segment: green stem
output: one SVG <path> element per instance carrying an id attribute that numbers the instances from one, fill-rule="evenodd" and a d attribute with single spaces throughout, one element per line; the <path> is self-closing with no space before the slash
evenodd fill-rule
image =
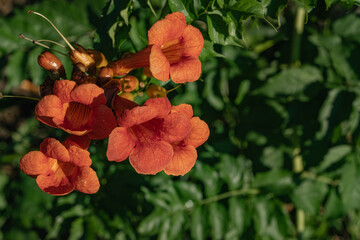
<path id="1" fill-rule="evenodd" d="M 259 189 L 239 189 L 233 191 L 227 192 L 211 197 L 204 199 L 202 199 L 199 203 L 199 205 L 202 205 L 211 203 L 219 201 L 224 199 L 241 195 L 256 195 L 260 193 Z"/>
<path id="2" fill-rule="evenodd" d="M 27 99 L 31 100 L 40 101 L 41 99 L 33 97 L 21 96 L 4 95 L 3 95 L 0 93 L 0 100 L 3 98 L 16 98 Z"/>
<path id="3" fill-rule="evenodd" d="M 306 12 L 304 7 L 298 7 L 296 13 L 293 36 L 292 42 L 291 55 L 291 65 L 294 66 L 299 66 L 300 64 L 300 60 L 301 42 L 301 38 L 303 31 L 304 27 L 305 15 Z"/>

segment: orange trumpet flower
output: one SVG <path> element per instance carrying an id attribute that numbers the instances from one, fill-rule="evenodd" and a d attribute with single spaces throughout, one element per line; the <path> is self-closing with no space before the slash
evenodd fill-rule
<path id="1" fill-rule="evenodd" d="M 90 139 L 85 136 L 80 137 L 71 135 L 61 144 L 58 140 L 51 138 L 47 138 L 40 144 L 40 151 L 32 151 L 23 156 L 20 162 L 20 167 L 23 172 L 28 175 L 36 178 L 36 181 L 40 189 L 49 194 L 54 195 L 65 195 L 75 190 L 85 193 L 90 194 L 96 193 L 100 186 L 98 178 L 95 171 L 90 166 L 92 162 L 89 156 L 90 154 L 86 149 L 89 147 Z"/>
<path id="2" fill-rule="evenodd" d="M 129 158 L 130 163 L 138 173 L 147 174 L 155 174 L 163 170 L 169 163 L 173 155 L 173 148 L 171 144 L 182 140 L 189 134 L 191 126 L 190 122 L 185 115 L 175 112 L 171 112 L 171 104 L 167 98 L 154 98 L 146 101 L 143 106 L 130 106 L 130 109 L 122 109 L 122 107 L 118 110 L 117 118 L 119 127 L 115 128 L 109 136 L 107 155 L 109 161 L 115 161 L 119 162 Z M 118 97 L 115 104 L 121 106 L 126 105 L 119 103 L 129 101 Z"/>
<path id="3" fill-rule="evenodd" d="M 192 106 L 187 104 L 181 104 L 177 106 L 173 106 L 171 112 L 176 112 L 182 114 L 187 117 L 190 121 L 191 128 L 190 132 L 183 140 L 176 142 L 172 143 L 173 151 L 174 153 L 171 160 L 167 166 L 165 167 L 164 172 L 169 175 L 183 175 L 189 172 L 195 164 L 197 157 L 197 153 L 196 148 L 204 143 L 208 139 L 210 131 L 207 124 L 198 117 L 193 117 L 193 113 Z"/>
<path id="4" fill-rule="evenodd" d="M 179 12 L 175 12 L 168 15 L 163 19 L 156 22 L 148 32 L 149 47 L 131 55 L 129 55 L 122 59 L 111 62 L 108 66 L 113 69 L 115 75 L 124 75 L 133 69 L 142 67 L 149 68 L 152 76 L 162 81 L 166 81 L 170 78 L 176 83 L 192 82 L 199 79 L 201 72 L 201 63 L 198 57 L 202 50 L 204 44 L 204 40 L 200 31 L 191 25 L 187 25 L 184 14 Z"/>
<path id="5" fill-rule="evenodd" d="M 107 138 L 110 133 L 116 126 L 116 122 L 115 117 L 111 109 L 105 105 L 107 101 L 103 89 L 93 84 L 87 84 L 77 85 L 74 81 L 66 80 L 59 80 L 55 82 L 52 95 L 45 96 L 40 100 L 35 109 L 35 114 L 38 120 L 50 126 L 59 128 L 71 134 L 80 136 L 87 134 L 90 139 L 102 139 Z"/>

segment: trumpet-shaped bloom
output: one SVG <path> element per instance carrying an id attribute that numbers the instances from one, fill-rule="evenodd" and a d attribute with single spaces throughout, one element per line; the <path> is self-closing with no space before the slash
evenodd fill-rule
<path id="1" fill-rule="evenodd" d="M 183 114 L 171 111 L 171 104 L 167 98 L 156 98 L 147 100 L 143 106 L 135 106 L 128 104 L 129 108 L 125 109 L 121 108 L 125 105 L 120 103 L 128 100 L 118 98 L 113 105 L 118 113 L 117 118 L 119 127 L 115 128 L 110 134 L 109 139 L 107 153 L 108 160 L 120 162 L 128 158 L 131 164 L 138 173 L 147 174 L 155 174 L 163 170 L 169 163 L 173 155 L 173 148 L 171 144 L 182 140 L 190 133 L 191 127 L 189 119 Z M 115 107 L 119 106 L 119 109 Z"/>
<path id="2" fill-rule="evenodd" d="M 106 105 L 107 100 L 104 93 L 104 90 L 94 84 L 87 84 L 77 85 L 74 81 L 64 80 L 55 81 L 52 95 L 45 96 L 40 100 L 35 109 L 35 114 L 38 120 L 50 126 L 59 128 L 71 134 L 80 136 L 86 134 L 92 139 L 100 139 L 107 138 L 111 131 L 116 125 L 116 120 L 112 110 L 108 107 Z"/>
<path id="3" fill-rule="evenodd" d="M 186 104 L 182 104 L 177 106 L 173 106 L 171 112 L 181 114 L 190 120 L 191 129 L 189 133 L 185 138 L 180 141 L 172 143 L 173 151 L 173 156 L 169 164 L 165 167 L 164 172 L 169 175 L 183 175 L 190 171 L 195 164 L 197 157 L 197 153 L 196 148 L 204 143 L 208 139 L 210 131 L 206 123 L 197 117 L 193 117 L 193 111 L 191 105 Z"/>
<path id="4" fill-rule="evenodd" d="M 148 32 L 149 47 L 124 58 L 110 63 L 108 67 L 113 68 L 115 75 L 123 75 L 135 68 L 144 67 L 150 69 L 151 75 L 162 81 L 166 81 L 170 78 L 177 83 L 193 82 L 199 79 L 201 72 L 201 63 L 198 58 L 202 50 L 204 44 L 204 40 L 200 31 L 191 25 L 187 25 L 184 14 L 179 12 L 175 12 L 167 15 L 164 19 L 158 21 L 152 26 Z"/>
<path id="5" fill-rule="evenodd" d="M 65 195 L 75 190 L 85 193 L 90 194 L 96 193 L 100 186 L 96 173 L 90 166 L 92 162 L 89 156 L 91 154 L 86 150 L 91 140 L 85 136 L 77 136 L 71 135 L 62 143 L 55 139 L 51 138 L 47 138 L 40 144 L 40 151 L 32 151 L 23 156 L 23 157 L 20 161 L 20 167 L 23 172 L 28 175 L 36 178 L 36 181 L 40 189 L 49 194 L 56 195 Z"/>

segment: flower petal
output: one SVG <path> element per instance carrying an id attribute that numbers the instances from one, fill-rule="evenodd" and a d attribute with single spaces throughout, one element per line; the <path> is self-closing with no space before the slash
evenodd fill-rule
<path id="1" fill-rule="evenodd" d="M 191 105 L 187 104 L 179 104 L 181 105 L 173 106 L 172 107 L 171 111 L 174 112 L 179 112 L 183 114 L 189 119 L 191 119 L 193 116 L 193 109 Z"/>
<path id="2" fill-rule="evenodd" d="M 53 94 L 57 96 L 62 102 L 62 103 L 66 103 L 71 101 L 70 94 L 73 89 L 77 86 L 75 81 L 65 80 L 59 80 L 54 82 Z"/>
<path id="3" fill-rule="evenodd" d="M 42 152 L 38 151 L 31 151 L 23 156 L 20 161 L 20 169 L 26 174 L 32 176 L 36 176 L 42 174 L 47 174 L 47 173 L 50 169 L 49 160 Z"/>
<path id="4" fill-rule="evenodd" d="M 164 172 L 169 175 L 183 175 L 189 172 L 195 164 L 197 157 L 197 152 L 194 146 L 186 145 L 184 146 L 173 146 L 174 152 L 173 156 L 169 164 L 165 167 Z"/>
<path id="5" fill-rule="evenodd" d="M 63 173 L 61 175 L 57 173 L 55 175 L 55 173 L 48 176 L 43 175 L 39 175 L 36 179 L 36 181 L 40 189 L 49 194 L 58 196 L 65 195 L 73 191 L 75 187 L 67 178 Z"/>
<path id="6" fill-rule="evenodd" d="M 150 120 L 154 118 L 158 115 L 158 110 L 150 106 L 140 106 L 134 108 L 130 110 L 124 110 L 120 117 L 118 119 L 118 125 L 122 127 L 129 127 L 143 123 Z"/>
<path id="7" fill-rule="evenodd" d="M 196 148 L 201 145 L 208 139 L 210 132 L 207 124 L 199 118 L 198 117 L 194 117 L 190 120 L 191 126 L 191 131 L 189 135 L 184 139 L 184 144 L 193 146 Z"/>
<path id="8" fill-rule="evenodd" d="M 113 130 L 109 136 L 108 146 L 107 150 L 107 154 L 106 154 L 109 161 L 114 161 L 119 162 L 124 160 L 127 159 L 133 149 L 134 149 L 135 143 L 134 141 L 130 135 L 127 129 L 123 127 L 118 127 Z"/>
<path id="9" fill-rule="evenodd" d="M 145 101 L 144 106 L 149 106 L 153 108 L 157 113 L 156 117 L 160 118 L 164 118 L 165 117 L 170 113 L 171 109 L 171 104 L 167 97 L 160 97 L 158 98 L 151 98 Z"/>
<path id="10" fill-rule="evenodd" d="M 170 41 L 175 39 L 179 39 L 181 37 L 186 26 L 186 22 L 184 14 L 179 12 L 174 12 L 176 13 L 168 14 L 165 18 L 165 19 L 160 20 L 153 24 L 153 25 L 148 32 L 148 39 L 149 45 L 155 45 L 153 44 L 160 46 L 166 42 L 166 41 Z"/>
<path id="11" fill-rule="evenodd" d="M 63 108 L 63 105 L 61 101 L 57 96 L 53 95 L 47 95 L 42 98 L 38 103 L 35 108 L 35 115 L 38 120 L 43 123 L 53 127 L 57 127 L 56 123 L 52 122 L 54 117 L 59 118 L 64 118 L 65 114 L 65 112 Z"/>
<path id="12" fill-rule="evenodd" d="M 97 176 L 95 171 L 92 168 L 88 167 L 80 167 L 78 171 L 76 180 L 74 182 L 76 190 L 87 194 L 92 194 L 96 193 L 99 189 L 100 188 L 100 184 Z"/>
<path id="13" fill-rule="evenodd" d="M 137 145 L 134 150 L 130 155 L 129 160 L 131 164 L 138 173 L 143 174 L 155 174 L 163 170 L 170 161 L 173 154 L 173 150 L 172 146 L 168 143 L 164 141 L 152 141 L 150 140 L 146 142 L 141 142 L 141 144 Z"/>
<path id="14" fill-rule="evenodd" d="M 160 129 L 160 135 L 161 139 L 170 143 L 177 142 L 182 140 L 188 135 L 189 135 L 191 128 L 190 121 L 187 117 L 187 116 L 181 113 L 177 112 L 173 112 L 168 115 L 168 116 L 164 118 L 164 120 Z"/>
<path id="15" fill-rule="evenodd" d="M 170 74 L 171 78 L 175 83 L 179 83 L 192 82 L 198 80 L 201 74 L 201 63 L 199 59 L 198 58 L 194 58 L 188 57 L 190 58 L 184 58 L 179 62 L 171 65 L 170 70 Z"/>
<path id="16" fill-rule="evenodd" d="M 46 138 L 40 145 L 40 151 L 43 153 L 48 157 L 50 157 L 62 162 L 70 162 L 70 158 L 68 150 L 66 149 L 64 145 L 63 145 L 57 140 L 53 138 Z"/>
<path id="17" fill-rule="evenodd" d="M 88 151 L 78 147 L 74 145 L 68 147 L 68 151 L 71 159 L 71 163 L 79 167 L 88 166 L 92 165 L 92 161 L 90 157 L 90 153 Z"/>
<path id="18" fill-rule="evenodd" d="M 106 104 L 107 100 L 105 96 L 104 91 L 103 89 L 94 84 L 84 84 L 80 85 L 73 90 L 70 95 L 72 100 L 73 101 L 81 103 L 88 106 L 93 107 L 104 104 Z"/>
<path id="19" fill-rule="evenodd" d="M 151 51 L 149 59 L 150 59 L 150 69 L 151 73 L 154 77 L 155 78 L 162 81 L 168 81 L 170 77 L 169 75 L 170 71 L 170 64 L 166 57 L 163 53 L 159 45 L 154 45 L 151 47 Z"/>
<path id="20" fill-rule="evenodd" d="M 138 106 L 140 106 L 134 102 L 116 95 L 113 99 L 112 103 L 111 104 L 113 110 L 114 108 L 116 115 L 116 117 L 119 117 L 122 113 L 124 110 L 129 109 L 129 110 L 134 108 Z"/>
<path id="21" fill-rule="evenodd" d="M 183 36 L 182 44 L 183 52 L 183 56 L 195 57 L 199 56 L 203 48 L 204 44 L 204 39 L 199 29 L 196 28 L 190 25 L 189 25 L 185 28 L 182 38 Z"/>
<path id="22" fill-rule="evenodd" d="M 85 150 L 87 150 L 89 146 L 91 141 L 88 137 L 87 135 L 82 136 L 70 135 L 61 143 L 64 145 L 64 146 L 68 148 L 68 147 L 73 145 L 81 148 Z"/>
<path id="23" fill-rule="evenodd" d="M 99 106 L 94 108 L 89 122 L 89 128 L 93 131 L 89 132 L 88 137 L 92 139 L 103 139 L 108 137 L 111 132 L 116 126 L 116 120 L 114 115 L 111 109 L 105 105 L 101 105 Z"/>

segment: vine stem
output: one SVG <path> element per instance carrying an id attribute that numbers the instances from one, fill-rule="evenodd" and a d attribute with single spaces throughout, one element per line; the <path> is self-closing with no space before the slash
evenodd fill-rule
<path id="1" fill-rule="evenodd" d="M 202 199 L 199 203 L 199 205 L 202 205 L 211 203 L 219 201 L 224 199 L 241 195 L 256 195 L 260 193 L 259 189 L 240 189 L 236 190 L 227 192 L 211 197 L 204 199 Z"/>
<path id="2" fill-rule="evenodd" d="M 2 95 L 0 92 L 0 100 L 3 98 L 14 98 L 27 99 L 31 100 L 40 101 L 40 99 L 38 98 L 33 97 L 21 96 L 6 95 Z"/>
<path id="3" fill-rule="evenodd" d="M 291 65 L 294 66 L 298 66 L 300 65 L 300 61 L 301 41 L 301 37 L 303 32 L 305 20 L 305 15 L 306 11 L 304 7 L 298 7 L 296 11 L 296 13 L 294 25 L 294 30 L 292 42 L 291 55 Z"/>

